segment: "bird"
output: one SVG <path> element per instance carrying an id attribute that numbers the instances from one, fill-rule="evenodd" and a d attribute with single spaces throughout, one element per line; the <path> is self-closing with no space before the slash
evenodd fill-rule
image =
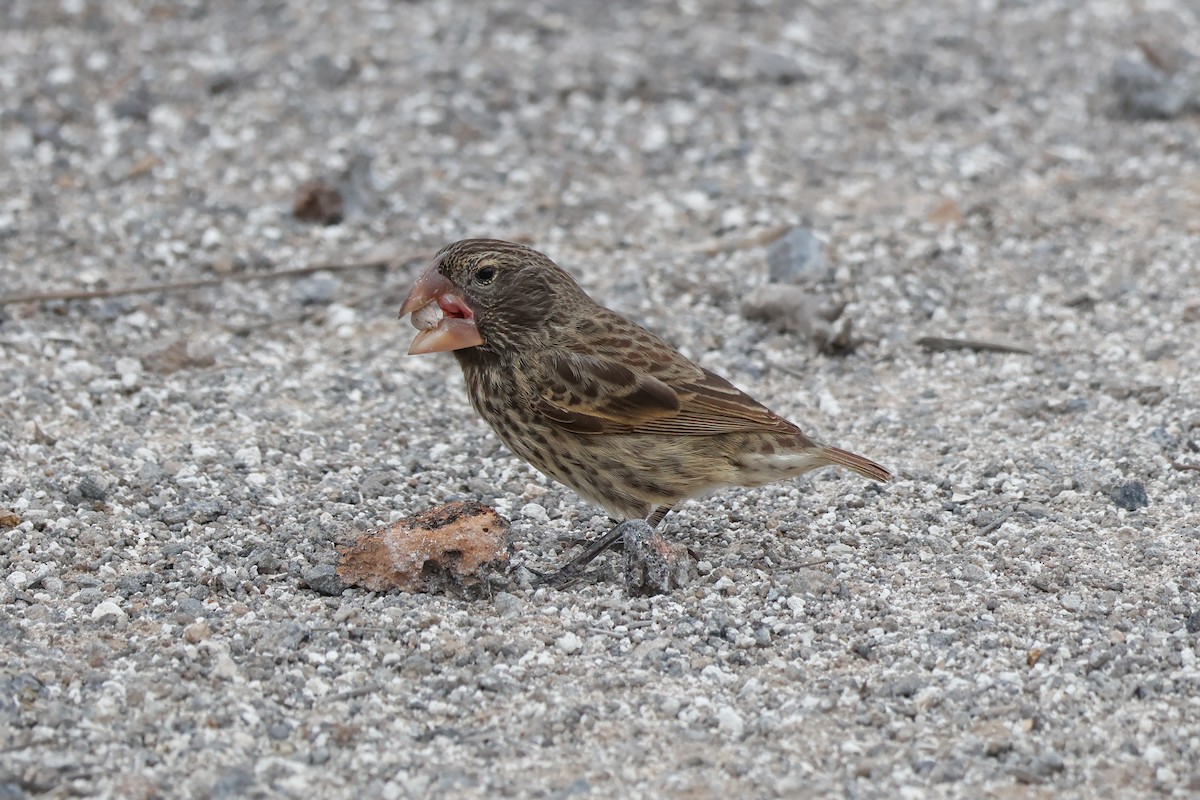
<path id="1" fill-rule="evenodd" d="M 826 466 L 842 466 L 876 482 L 890 481 L 891 471 L 869 458 L 819 442 L 717 374 L 698 365 L 655 334 L 593 300 L 568 273 L 541 252 L 514 242 L 483 238 L 459 240 L 442 248 L 418 277 L 399 310 L 419 330 L 408 351 L 410 356 L 451 351 L 461 367 L 470 403 L 513 454 L 606 511 L 615 521 L 645 519 L 653 529 L 681 502 L 727 486 L 758 487 Z M 591 560 L 621 539 L 620 524 L 550 576 L 547 582 L 561 586 L 577 577 Z"/>

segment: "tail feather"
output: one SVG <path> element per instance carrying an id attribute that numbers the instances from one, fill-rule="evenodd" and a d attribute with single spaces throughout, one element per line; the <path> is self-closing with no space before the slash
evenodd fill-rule
<path id="1" fill-rule="evenodd" d="M 867 478 L 877 481 L 886 483 L 892 479 L 892 474 L 888 469 L 869 459 L 842 449 L 825 445 L 821 447 L 820 454 L 828 463 L 845 467 Z"/>

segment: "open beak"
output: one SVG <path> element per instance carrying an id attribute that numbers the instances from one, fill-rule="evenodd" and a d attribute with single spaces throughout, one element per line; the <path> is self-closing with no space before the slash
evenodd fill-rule
<path id="1" fill-rule="evenodd" d="M 463 296 L 452 283 L 438 272 L 436 260 L 421 275 L 410 291 L 400 309 L 399 317 L 412 313 L 412 324 L 420 331 L 414 339 L 407 353 L 413 355 L 456 350 L 484 344 L 474 320 L 474 313 Z"/>

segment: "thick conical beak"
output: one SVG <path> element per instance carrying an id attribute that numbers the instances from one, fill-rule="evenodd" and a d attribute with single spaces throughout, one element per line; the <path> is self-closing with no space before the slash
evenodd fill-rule
<path id="1" fill-rule="evenodd" d="M 455 350 L 484 344 L 475 323 L 474 313 L 464 297 L 450 281 L 440 274 L 436 260 L 421 275 L 410 291 L 400 309 L 399 317 L 412 314 L 412 324 L 420 331 L 413 341 L 408 352 L 412 355 Z"/>

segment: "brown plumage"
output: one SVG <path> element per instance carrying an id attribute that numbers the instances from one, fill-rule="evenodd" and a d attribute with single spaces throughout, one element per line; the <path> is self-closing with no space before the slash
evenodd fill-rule
<path id="1" fill-rule="evenodd" d="M 717 375 L 693 363 L 657 336 L 593 301 L 568 274 L 541 253 L 511 242 L 474 238 L 443 247 L 415 285 L 401 309 L 420 330 L 409 353 L 452 350 L 462 368 L 472 405 L 513 453 L 622 520 L 649 516 L 653 526 L 678 502 L 721 486 L 759 486 L 829 465 L 843 466 L 877 482 L 890 480 L 890 471 L 865 457 L 819 443 Z"/>

